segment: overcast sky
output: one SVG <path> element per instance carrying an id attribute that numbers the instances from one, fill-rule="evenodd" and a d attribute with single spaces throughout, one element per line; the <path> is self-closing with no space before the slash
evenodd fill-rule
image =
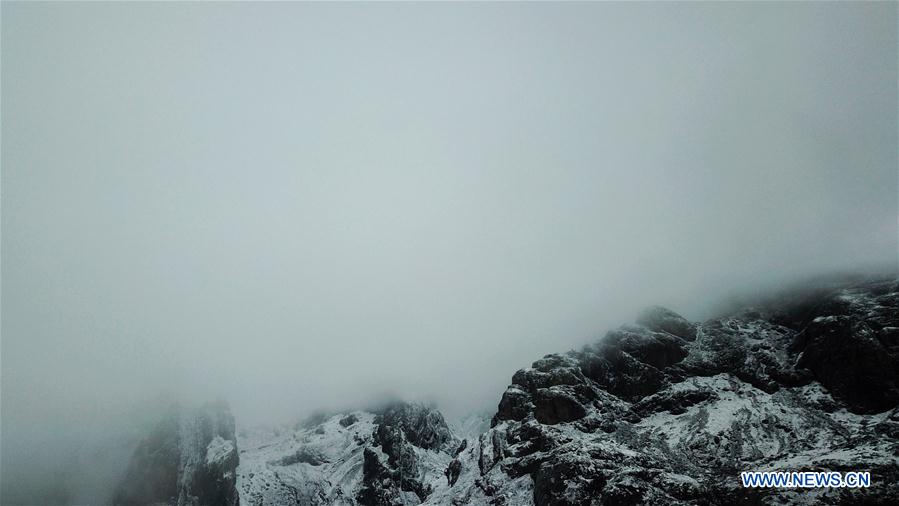
<path id="1" fill-rule="evenodd" d="M 542 355 L 585 344 L 650 304 L 662 304 L 696 319 L 726 293 L 811 273 L 875 265 L 894 269 L 897 261 L 897 42 L 896 3 L 486 4 L 2 4 L 2 418 L 5 469 L 16 442 L 38 440 L 61 415 L 95 421 L 115 406 L 168 391 L 195 398 L 226 397 L 241 423 L 287 419 L 319 407 L 353 405 L 382 394 L 434 399 L 452 412 L 494 407 L 514 371 Z"/>

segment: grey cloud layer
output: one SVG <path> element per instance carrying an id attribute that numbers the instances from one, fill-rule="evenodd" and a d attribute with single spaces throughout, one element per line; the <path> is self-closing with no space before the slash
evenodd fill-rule
<path id="1" fill-rule="evenodd" d="M 323 406 L 358 403 L 383 394 L 431 398 L 456 411 L 492 406 L 514 370 L 545 353 L 581 345 L 650 304 L 665 304 L 695 319 L 708 315 L 709 305 L 739 286 L 758 287 L 816 272 L 875 265 L 895 268 L 897 251 L 897 46 L 895 4 L 338 4 L 4 4 L 2 15 L 2 373 L 4 474 L 52 428 L 64 436 L 63 414 L 90 425 L 129 403 L 168 390 L 190 398 L 227 397 L 243 422 L 286 418 Z"/>

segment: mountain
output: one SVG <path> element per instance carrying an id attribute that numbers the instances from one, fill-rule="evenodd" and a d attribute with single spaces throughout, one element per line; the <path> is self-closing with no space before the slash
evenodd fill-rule
<path id="1" fill-rule="evenodd" d="M 636 325 L 613 330 L 603 340 L 580 351 L 547 356 L 515 374 L 500 403 L 491 428 L 480 439 L 480 488 L 494 503 L 519 504 L 520 486 L 515 480 L 526 479 L 536 504 L 786 504 L 809 502 L 831 504 L 895 504 L 899 497 L 899 396 L 899 287 L 896 280 L 840 289 L 827 294 L 801 294 L 696 325 L 663 308 L 651 308 L 639 317 Z M 739 471 L 793 470 L 871 471 L 874 483 L 868 490 L 820 489 L 777 492 L 741 489 Z"/>
<path id="2" fill-rule="evenodd" d="M 236 486 L 236 471 L 238 464 L 234 419 L 225 403 L 215 402 L 196 408 L 173 406 L 145 439 L 141 441 L 134 453 L 121 483 L 116 490 L 113 500 L 114 504 L 127 505 L 168 504 L 180 506 L 216 505 L 223 506 L 236 506 L 239 502 Z"/>
<path id="3" fill-rule="evenodd" d="M 288 429 L 243 429 L 237 435 L 241 463 L 236 469 L 236 490 L 243 505 L 452 505 L 805 504 L 899 504 L 899 281 L 891 280 L 786 292 L 701 323 L 690 322 L 666 308 L 652 307 L 640 314 L 635 323 L 612 331 L 599 341 L 580 350 L 546 356 L 514 374 L 490 422 L 474 417 L 453 426 L 433 406 L 400 402 L 378 409 L 318 416 Z M 872 485 L 863 489 L 741 489 L 740 471 L 871 471 Z M 138 449 L 126 482 L 155 474 L 141 470 L 159 468 L 151 448 L 161 449 L 169 466 L 160 466 L 165 478 L 184 490 L 184 483 L 197 483 L 195 467 L 181 466 L 173 473 L 174 454 L 185 462 L 183 442 L 190 442 L 190 456 L 216 438 L 174 438 L 174 428 L 152 436 Z M 233 467 L 217 466 L 217 483 L 228 483 Z M 167 492 L 179 504 L 223 504 L 204 497 L 193 503 Z M 219 438 L 234 444 L 227 431 Z"/>
<path id="4" fill-rule="evenodd" d="M 418 504 L 447 488 L 445 473 L 454 451 L 461 444 L 449 427 L 440 412 L 429 406 L 415 403 L 396 403 L 372 412 L 359 411 L 311 418 L 290 431 L 257 430 L 244 432 L 240 438 L 242 463 L 239 471 L 238 484 L 243 505 L 293 504 L 319 505 L 390 504 Z"/>

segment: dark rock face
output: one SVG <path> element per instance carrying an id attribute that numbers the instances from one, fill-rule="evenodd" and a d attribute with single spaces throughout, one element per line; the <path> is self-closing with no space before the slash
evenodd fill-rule
<path id="1" fill-rule="evenodd" d="M 710 388 L 702 388 L 694 390 L 686 390 L 662 393 L 646 397 L 632 406 L 632 412 L 636 414 L 641 418 L 656 413 L 667 412 L 675 415 L 685 413 L 688 407 L 707 401 L 717 399 L 718 396 L 714 390 Z"/>
<path id="2" fill-rule="evenodd" d="M 596 386 L 620 398 L 630 401 L 636 401 L 645 396 L 650 395 L 660 390 L 669 384 L 668 375 L 652 364 L 641 360 L 634 354 L 614 344 L 601 343 L 584 349 L 581 353 L 572 355 L 578 362 L 585 377 L 594 382 Z M 642 343 L 651 343 L 652 339 L 645 339 Z M 647 355 L 651 352 L 647 351 L 638 354 Z"/>
<path id="3" fill-rule="evenodd" d="M 825 300 L 813 313 L 813 317 L 797 337 L 794 348 L 801 353 L 798 366 L 810 370 L 816 379 L 857 412 L 881 412 L 899 404 L 899 299 L 899 288 L 893 283 L 881 283 L 864 287 L 841 291 Z"/>
<path id="4" fill-rule="evenodd" d="M 465 438 L 453 453 L 453 457 L 455 458 L 456 457 L 468 447 L 468 440 L 466 439 Z"/>
<path id="5" fill-rule="evenodd" d="M 450 463 L 445 472 L 447 479 L 449 485 L 451 486 L 455 484 L 461 472 L 462 468 L 462 464 L 460 460 L 454 459 Z"/>
<path id="6" fill-rule="evenodd" d="M 494 504 L 515 504 L 517 489 L 511 485 L 524 476 L 532 480 L 532 501 L 538 505 L 659 504 L 790 504 L 809 501 L 827 504 L 885 504 L 899 502 L 899 440 L 899 283 L 892 281 L 806 292 L 785 307 L 771 304 L 748 308 L 696 325 L 669 310 L 655 306 L 640 314 L 636 325 L 612 331 L 599 343 L 562 355 L 549 355 L 516 373 L 501 400 L 490 430 L 479 438 L 479 490 Z M 739 487 L 739 471 L 764 469 L 785 470 L 870 470 L 880 483 L 868 489 L 778 490 L 747 490 Z M 889 415 L 870 415 L 890 410 Z"/>
<path id="7" fill-rule="evenodd" d="M 605 489 L 606 479 L 589 456 L 584 456 L 579 458 L 563 458 L 553 461 L 549 461 L 544 465 L 538 468 L 535 474 L 534 500 L 536 504 L 554 505 L 575 504 L 589 505 L 594 498 L 601 497 Z M 573 485 L 583 490 L 586 494 L 581 498 L 566 497 L 566 490 Z"/>
<path id="8" fill-rule="evenodd" d="M 380 445 L 382 451 L 387 457 L 387 462 L 382 462 L 379 457 L 377 466 L 370 469 L 376 472 L 370 473 L 363 468 L 363 491 L 374 489 L 380 489 L 389 490 L 393 488 L 412 492 L 422 500 L 430 494 L 431 490 L 427 485 L 418 480 L 419 461 L 411 442 L 407 439 L 402 427 L 385 423 L 378 424 L 374 437 L 374 443 Z M 376 506 L 395 504 L 391 502 L 367 502 L 363 500 L 366 494 L 360 494 L 360 504 Z"/>
<path id="9" fill-rule="evenodd" d="M 447 478 L 448 485 L 452 486 L 456 483 L 463 468 L 463 464 L 459 457 L 461 453 L 468 448 L 468 440 L 464 439 L 460 445 L 456 449 L 453 453 L 453 459 L 447 467 L 444 473 Z"/>
<path id="10" fill-rule="evenodd" d="M 496 419 L 501 420 L 520 420 L 526 417 L 533 408 L 531 401 L 531 397 L 528 393 L 517 388 L 510 388 L 505 391 L 499 404 Z"/>
<path id="11" fill-rule="evenodd" d="M 386 408 L 374 418 L 376 427 L 373 436 L 373 442 L 387 457 L 386 462 L 370 448 L 365 449 L 362 484 L 358 497 L 359 504 L 371 506 L 383 506 L 403 504 L 402 491 L 412 492 L 422 502 L 432 493 L 432 488 L 419 479 L 420 462 L 413 446 L 428 450 L 447 450 L 454 439 L 441 413 L 432 407 L 416 403 L 397 403 Z"/>
<path id="12" fill-rule="evenodd" d="M 534 395 L 534 416 L 540 423 L 553 425 L 562 422 L 570 422 L 582 418 L 586 415 L 586 411 L 579 401 L 575 394 L 568 391 L 563 387 L 552 387 L 550 388 L 537 389 Z"/>
<path id="13" fill-rule="evenodd" d="M 179 416 L 174 412 L 157 425 L 150 434 L 139 445 L 135 451 L 123 482 L 119 487 L 114 498 L 114 504 L 127 505 L 141 505 L 154 503 L 177 504 L 179 485 L 179 468 L 181 456 L 179 422 Z"/>
<path id="14" fill-rule="evenodd" d="M 377 419 L 377 423 L 386 430 L 398 430 L 403 433 L 408 442 L 420 448 L 432 450 L 442 448 L 453 439 L 449 429 L 441 413 L 432 407 L 417 403 L 400 403 L 384 409 Z"/>
<path id="15" fill-rule="evenodd" d="M 326 458 L 320 454 L 314 451 L 305 448 L 301 448 L 294 453 L 283 458 L 282 458 L 280 462 L 282 466 L 288 466 L 299 463 L 305 463 L 314 466 L 319 466 L 327 462 Z"/>
<path id="16" fill-rule="evenodd" d="M 364 448 L 364 455 L 363 473 L 364 479 L 357 497 L 359 504 L 365 505 L 382 506 L 402 504 L 401 492 L 398 474 L 387 467 L 376 452 L 370 448 Z"/>
<path id="17" fill-rule="evenodd" d="M 626 352 L 641 362 L 656 368 L 661 369 L 682 361 L 688 354 L 683 340 L 677 336 L 661 332 L 646 332 L 639 328 L 625 328 L 611 332 L 606 336 L 605 345 L 614 346 L 622 351 Z"/>
<path id="18" fill-rule="evenodd" d="M 236 469 L 239 461 L 234 430 L 234 420 L 227 406 L 222 403 L 214 403 L 195 409 L 173 407 L 167 415 L 139 445 L 135 451 L 124 478 L 116 491 L 113 502 L 122 505 L 138 505 L 161 504 L 184 506 L 219 505 L 236 506 L 238 502 L 236 483 Z"/>
<path id="19" fill-rule="evenodd" d="M 696 330 L 694 325 L 676 313 L 666 308 L 659 306 L 652 306 L 640 313 L 635 322 L 655 332 L 666 332 L 686 340 L 693 340 L 696 334 Z"/>

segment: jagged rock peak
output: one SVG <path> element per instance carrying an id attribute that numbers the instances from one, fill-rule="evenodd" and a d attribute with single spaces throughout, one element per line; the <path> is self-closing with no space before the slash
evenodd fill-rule
<path id="1" fill-rule="evenodd" d="M 400 429 L 410 443 L 420 448 L 432 450 L 443 448 L 452 441 L 453 437 L 441 412 L 434 406 L 416 402 L 400 402 L 387 406 L 381 410 L 376 419 L 377 424 L 387 430 Z"/>

